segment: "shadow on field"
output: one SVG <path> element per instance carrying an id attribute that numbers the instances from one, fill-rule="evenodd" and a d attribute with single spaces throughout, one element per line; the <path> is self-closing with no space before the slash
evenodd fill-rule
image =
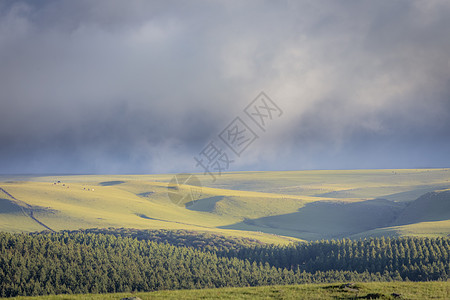
<path id="1" fill-rule="evenodd" d="M 281 234 L 285 231 L 292 233 L 298 233 L 298 237 L 338 238 L 343 237 L 377 228 L 389 226 L 394 222 L 405 207 L 405 203 L 398 203 L 382 199 L 376 199 L 365 201 L 352 203 L 336 201 L 320 201 L 307 204 L 297 212 L 288 214 L 266 217 L 255 219 L 248 219 L 238 223 L 221 227 L 225 229 L 256 230 L 260 230 L 270 228 L 274 232 Z"/>
<path id="2" fill-rule="evenodd" d="M 124 181 L 107 181 L 103 182 L 100 182 L 99 185 L 104 186 L 111 186 L 121 184 L 126 182 Z"/>
<path id="3" fill-rule="evenodd" d="M 214 197 L 210 197 L 197 200 L 188 202 L 185 205 L 187 209 L 197 211 L 206 212 L 210 212 L 214 211 L 216 203 L 220 201 L 226 197 L 223 196 L 212 196 Z"/>

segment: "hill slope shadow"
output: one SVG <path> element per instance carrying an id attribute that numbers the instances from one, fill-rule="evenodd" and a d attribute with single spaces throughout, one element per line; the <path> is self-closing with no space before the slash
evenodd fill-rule
<path id="1" fill-rule="evenodd" d="M 187 202 L 185 205 L 187 209 L 196 211 L 207 212 L 213 212 L 215 209 L 217 201 L 218 202 L 225 198 L 224 196 L 212 196 L 214 197 L 210 197 L 201 199 L 194 201 Z"/>
<path id="2" fill-rule="evenodd" d="M 0 215 L 1 213 L 10 214 L 22 214 L 26 215 L 24 210 L 25 208 L 17 204 L 13 201 L 4 198 L 0 198 Z"/>
<path id="3" fill-rule="evenodd" d="M 266 217 L 255 219 L 248 219 L 238 223 L 222 227 L 226 229 L 236 229 L 259 230 L 270 229 L 270 231 L 280 234 L 294 235 L 298 237 L 309 239 L 334 238 L 339 238 L 381 227 L 385 227 L 391 225 L 397 218 L 405 207 L 405 204 L 393 202 L 383 199 L 377 199 L 352 203 L 348 203 L 336 201 L 319 201 L 307 204 L 297 212 L 288 214 Z"/>
<path id="4" fill-rule="evenodd" d="M 395 221 L 393 225 L 405 225 L 412 224 L 420 222 L 427 222 L 449 220 L 450 218 L 450 189 L 445 191 L 440 191 L 430 192 L 423 195 L 414 201 L 410 202 L 401 213 Z"/>

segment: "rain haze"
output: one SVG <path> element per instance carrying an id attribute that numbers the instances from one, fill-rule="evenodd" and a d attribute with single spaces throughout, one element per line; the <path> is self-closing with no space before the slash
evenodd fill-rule
<path id="1" fill-rule="evenodd" d="M 258 137 L 239 157 L 234 156 L 228 170 L 280 170 L 449 167 L 450 139 L 450 1 L 384 1 L 0 1 L 0 174 L 47 173 L 137 173 L 201 172 L 194 159 L 210 141 L 214 140 L 234 118 L 239 117 L 255 130 Z M 245 118 L 244 108 L 263 90 L 283 112 L 281 116 L 273 119 L 265 132 Z"/>

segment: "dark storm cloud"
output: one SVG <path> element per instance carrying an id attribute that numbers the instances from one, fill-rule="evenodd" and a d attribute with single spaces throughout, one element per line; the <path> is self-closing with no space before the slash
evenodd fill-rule
<path id="1" fill-rule="evenodd" d="M 450 5 L 445 1 L 252 1 L 246 2 L 222 1 L 4 1 L 0 5 L 0 173 L 57 172 L 142 173 L 194 170 L 193 157 L 236 116 L 263 89 L 284 109 L 284 115 L 234 163 L 233 169 L 277 169 L 448 166 L 447 154 L 450 149 L 450 18 Z"/>

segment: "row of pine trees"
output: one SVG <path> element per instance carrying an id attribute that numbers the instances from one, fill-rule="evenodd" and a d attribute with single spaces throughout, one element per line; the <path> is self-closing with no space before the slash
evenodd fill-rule
<path id="1" fill-rule="evenodd" d="M 450 273 L 450 238 L 417 238 L 413 237 L 397 238 L 386 238 L 382 237 L 359 240 L 352 240 L 348 239 L 319 241 L 283 247 L 270 245 L 264 246 L 245 247 L 238 249 L 221 251 L 217 254 L 227 257 L 235 257 L 241 259 L 248 259 L 252 262 L 268 263 L 272 266 L 294 270 L 299 268 L 303 271 L 310 272 L 333 270 L 341 270 L 387 274 L 395 274 L 395 278 L 414 281 L 445 280 Z"/>
<path id="2" fill-rule="evenodd" d="M 86 231 L 32 234 L 20 234 L 0 233 L 0 297 L 9 297 L 23 295 L 42 295 L 68 293 L 104 293 L 159 290 L 164 289 L 182 289 L 305 283 L 357 281 L 428 280 L 447 280 L 450 269 L 449 255 L 450 249 L 450 238 L 414 238 L 323 241 L 285 246 L 262 245 L 248 240 L 231 240 L 218 236 L 189 234 L 185 232 L 136 232 L 140 237 L 130 236 L 130 232 L 109 230 L 105 232 Z M 154 238 L 169 235 L 169 239 Z M 187 241 L 187 247 L 182 245 L 180 241 Z"/>

